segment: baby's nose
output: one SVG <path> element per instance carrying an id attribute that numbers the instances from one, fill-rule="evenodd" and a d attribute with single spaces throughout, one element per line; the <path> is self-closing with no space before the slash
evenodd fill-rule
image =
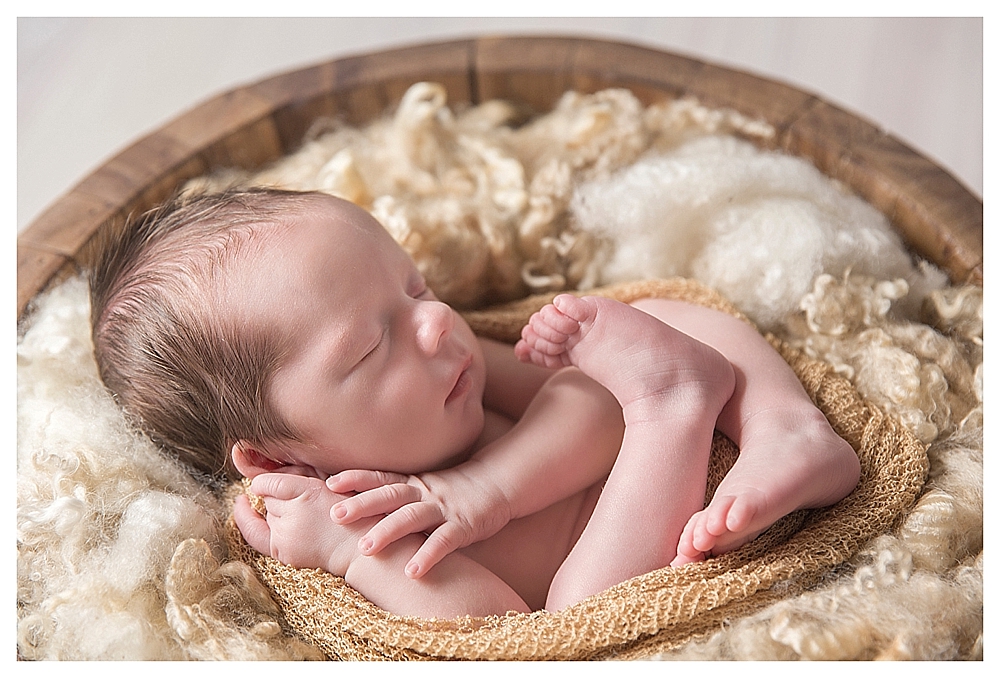
<path id="1" fill-rule="evenodd" d="M 421 301 L 418 306 L 417 313 L 417 342 L 421 349 L 429 355 L 435 355 L 440 348 L 444 340 L 451 332 L 454 326 L 454 313 L 450 307 L 440 301 Z"/>

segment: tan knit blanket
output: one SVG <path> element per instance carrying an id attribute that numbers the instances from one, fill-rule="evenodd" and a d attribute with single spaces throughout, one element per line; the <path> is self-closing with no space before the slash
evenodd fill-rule
<path id="1" fill-rule="evenodd" d="M 795 371 L 811 398 L 826 415 L 836 431 L 856 449 L 861 462 L 861 480 L 853 493 L 831 508 L 794 512 L 738 551 L 680 568 L 664 568 L 632 579 L 556 613 L 511 614 L 499 617 L 432 620 L 392 615 L 369 602 L 340 578 L 318 570 L 296 570 L 250 549 L 230 519 L 228 534 L 232 556 L 252 565 L 275 597 L 289 626 L 333 660 L 422 659 L 571 660 L 644 657 L 669 650 L 718 630 L 725 621 L 743 617 L 780 599 L 798 595 L 857 552 L 871 538 L 899 524 L 919 494 L 928 474 L 928 461 L 924 445 L 903 426 L 860 396 L 853 386 L 824 363 L 812 359 L 769 335 L 768 339 Z M 627 302 L 653 296 L 685 300 L 746 318 L 722 296 L 692 280 L 675 278 L 622 284 L 591 291 Z M 550 293 L 465 315 L 478 335 L 512 343 L 530 315 L 555 296 Z M 706 502 L 738 454 L 734 444 L 719 433 L 714 440 Z"/>

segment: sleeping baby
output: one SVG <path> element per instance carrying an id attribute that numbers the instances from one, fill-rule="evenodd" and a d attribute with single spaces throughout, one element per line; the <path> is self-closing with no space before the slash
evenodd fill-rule
<path id="1" fill-rule="evenodd" d="M 850 493 L 859 479 L 858 457 L 813 404 L 788 365 L 752 326 L 727 314 L 677 301 L 647 298 L 628 305 L 604 298 L 561 295 L 532 317 L 516 347 L 476 337 L 459 314 L 435 298 L 411 259 L 372 216 L 354 204 L 323 194 L 249 188 L 178 199 L 130 224 L 104 251 L 92 274 L 93 337 L 102 378 L 128 415 L 155 441 L 211 483 L 242 473 L 268 509 L 263 517 L 241 495 L 234 508 L 235 522 L 251 547 L 294 567 L 319 568 L 340 576 L 375 604 L 393 613 L 436 618 L 562 608 L 652 569 L 689 564 L 739 547 L 793 510 L 831 505 Z M 704 507 L 711 439 L 716 428 L 738 444 L 741 455 Z"/>

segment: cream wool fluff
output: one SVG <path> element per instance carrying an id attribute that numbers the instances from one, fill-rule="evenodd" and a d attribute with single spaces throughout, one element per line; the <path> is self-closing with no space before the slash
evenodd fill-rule
<path id="1" fill-rule="evenodd" d="M 800 297 L 809 291 L 816 276 L 824 272 L 839 276 L 847 271 L 903 279 L 923 292 L 944 283 L 944 276 L 926 266 L 916 269 L 883 215 L 862 200 L 842 190 L 803 159 L 762 151 L 735 137 L 714 135 L 691 140 L 665 152 L 650 154 L 620 171 L 578 185 L 570 205 L 579 229 L 612 240 L 615 251 L 603 269 L 602 283 L 672 275 L 693 277 L 720 291 L 764 329 L 770 329 L 797 307 Z"/>
<path id="2" fill-rule="evenodd" d="M 554 112 L 516 128 L 503 126 L 519 113 L 498 101 L 456 113 L 446 108 L 440 89 L 428 83 L 412 91 L 397 113 L 364 129 L 319 127 L 302 150 L 254 177 L 239 172 L 205 178 L 202 185 L 241 181 L 327 190 L 354 199 L 379 215 L 424 268 L 446 280 L 463 273 L 473 292 L 458 302 L 473 304 L 535 291 L 592 286 L 605 280 L 686 274 L 722 291 L 752 318 L 809 355 L 830 363 L 870 400 L 898 418 L 929 446 L 930 477 L 924 493 L 901 527 L 872 541 L 851 561 L 818 585 L 660 658 L 779 659 L 982 658 L 983 599 L 982 288 L 948 287 L 931 267 L 914 266 L 882 217 L 798 160 L 760 151 L 727 134 L 767 136 L 769 129 L 730 113 L 708 111 L 690 100 L 644 109 L 625 91 L 566 96 Z M 39 298 L 18 340 L 17 518 L 18 656 L 33 659 L 314 659 L 321 654 L 292 635 L 264 588 L 246 565 L 228 559 L 222 529 L 229 504 L 209 493 L 129 428 L 99 381 L 90 346 L 86 285 L 73 277 Z M 763 252 L 767 224 L 779 222 L 786 241 L 801 235 L 793 257 Z M 675 186 L 669 196 L 657 190 L 655 176 Z M 435 259 L 443 246 L 456 258 Z M 668 222 L 683 232 L 664 234 Z"/>

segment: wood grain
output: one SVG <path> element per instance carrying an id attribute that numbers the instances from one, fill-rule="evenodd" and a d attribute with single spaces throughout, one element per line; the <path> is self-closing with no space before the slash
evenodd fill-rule
<path id="1" fill-rule="evenodd" d="M 487 37 L 413 46 L 332 61 L 278 75 L 221 94 L 198 105 L 121 151 L 42 212 L 18 237 L 17 277 L 18 317 L 20 322 L 34 297 L 65 272 L 87 264 L 96 234 L 156 205 L 191 178 L 220 167 L 257 168 L 295 149 L 314 120 L 325 116 L 360 125 L 394 107 L 411 84 L 427 79 L 445 84 L 451 104 L 474 104 L 493 98 L 508 99 L 538 113 L 549 110 L 566 90 L 593 92 L 609 87 L 627 87 L 645 104 L 692 95 L 710 107 L 731 108 L 747 116 L 765 120 L 778 130 L 774 139 L 762 143 L 811 160 L 823 172 L 847 185 L 886 214 L 914 252 L 943 267 L 954 282 L 983 284 L 983 203 L 946 171 L 874 125 L 811 94 L 782 83 L 670 53 L 622 43 L 567 37 Z"/>

